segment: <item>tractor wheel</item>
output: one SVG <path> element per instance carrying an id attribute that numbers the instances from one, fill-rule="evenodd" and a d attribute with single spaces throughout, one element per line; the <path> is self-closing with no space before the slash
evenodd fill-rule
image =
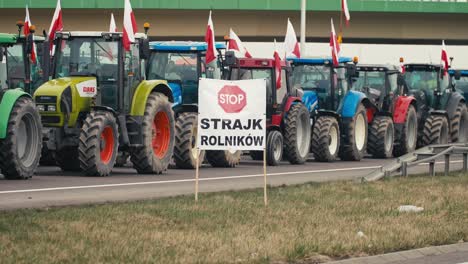
<path id="1" fill-rule="evenodd" d="M 420 139 L 420 146 L 427 146 L 433 144 L 447 144 L 449 141 L 449 127 L 448 122 L 446 117 L 441 115 L 430 115 L 426 120 L 423 128 L 422 135 Z"/>
<path id="2" fill-rule="evenodd" d="M 125 167 L 128 162 L 130 155 L 131 154 L 125 151 L 120 151 L 117 156 L 116 160 L 115 167 Z"/>
<path id="3" fill-rule="evenodd" d="M 416 149 L 417 144 L 418 124 L 416 111 L 414 106 L 410 105 L 408 109 L 404 124 L 401 131 L 396 130 L 396 143 L 394 147 L 393 156 L 398 157 L 413 151 Z"/>
<path id="4" fill-rule="evenodd" d="M 56 160 L 54 153 L 47 148 L 47 144 L 43 142 L 41 154 L 41 158 L 39 164 L 41 166 L 55 166 L 57 165 Z"/>
<path id="5" fill-rule="evenodd" d="M 160 174 L 168 168 L 173 153 L 174 145 L 174 115 L 171 106 L 171 104 L 166 96 L 160 93 L 154 92 L 149 95 L 147 101 L 143 121 L 142 130 L 144 143 L 142 147 L 139 147 L 133 150 L 131 156 L 131 160 L 135 169 L 141 174 Z"/>
<path id="6" fill-rule="evenodd" d="M 35 105 L 31 99 L 27 97 L 20 97 L 16 102 L 13 107 L 10 114 L 5 139 L 0 140 L 0 170 L 7 179 L 27 179 L 32 177 L 38 167 L 41 154 L 42 140 L 40 116 L 35 107 Z"/>
<path id="7" fill-rule="evenodd" d="M 283 150 L 283 137 L 281 133 L 278 131 L 274 130 L 269 132 L 267 136 L 266 149 L 267 153 L 266 160 L 268 165 L 271 166 L 275 166 L 279 165 L 280 161 L 282 160 Z"/>
<path id="8" fill-rule="evenodd" d="M 465 103 L 460 102 L 458 105 L 454 116 L 450 122 L 451 140 L 451 142 L 459 142 L 463 143 L 467 142 L 468 137 L 467 132 L 468 134 L 468 112 Z"/>
<path id="9" fill-rule="evenodd" d="M 311 150 L 314 155 L 314 159 L 317 161 L 326 162 L 334 161 L 338 154 L 340 143 L 340 131 L 338 122 L 335 117 L 327 116 L 320 116 L 317 120 L 314 125 L 313 131 L 312 138 Z"/>
<path id="10" fill-rule="evenodd" d="M 259 160 L 263 160 L 263 151 L 250 151 L 249 154 L 253 161 L 254 160 L 259 161 Z"/>
<path id="11" fill-rule="evenodd" d="M 119 132 L 118 125 L 115 118 L 112 113 L 104 111 L 96 111 L 89 113 L 83 124 L 79 139 L 79 156 L 80 166 L 86 175 L 91 176 L 108 176 L 111 172 L 114 166 L 117 157 L 119 144 Z"/>
<path id="12" fill-rule="evenodd" d="M 241 156 L 242 151 L 234 151 L 234 152 L 227 150 L 212 150 L 210 151 L 206 151 L 206 158 L 212 167 L 235 167 L 240 162 Z"/>
<path id="13" fill-rule="evenodd" d="M 189 112 L 180 114 L 176 122 L 176 133 L 175 137 L 174 158 L 175 163 L 177 168 L 182 169 L 193 169 L 196 167 L 197 153 L 196 142 L 198 129 L 197 124 L 198 118 L 196 113 L 191 113 Z M 199 165 L 201 165 L 204 159 L 205 155 L 205 151 L 201 151 L 198 160 Z"/>
<path id="14" fill-rule="evenodd" d="M 55 154 L 56 158 L 56 162 L 59 167 L 64 171 L 76 172 L 81 171 L 80 163 L 79 159 L 78 148 L 74 147 L 66 147 L 61 149 Z"/>
<path id="15" fill-rule="evenodd" d="M 347 125 L 348 135 L 349 145 L 341 144 L 340 149 L 339 155 L 342 160 L 351 161 L 359 161 L 364 157 L 367 146 L 368 129 L 368 125 L 366 112 L 366 108 L 361 104 L 358 108 L 355 115 L 351 121 Z"/>
<path id="16" fill-rule="evenodd" d="M 375 117 L 369 130 L 369 136 L 367 150 L 374 158 L 388 158 L 392 157 L 394 141 L 394 126 L 392 118 L 385 116 L 378 116 Z"/>
<path id="17" fill-rule="evenodd" d="M 310 116 L 308 111 L 306 107 L 302 104 L 293 104 L 290 109 L 284 121 L 284 153 L 287 158 L 291 164 L 303 164 L 307 159 L 309 153 L 310 145 L 311 130 L 310 125 Z"/>

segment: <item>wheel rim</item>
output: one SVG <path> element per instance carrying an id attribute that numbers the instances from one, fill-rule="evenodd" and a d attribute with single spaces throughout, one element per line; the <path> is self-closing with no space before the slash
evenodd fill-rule
<path id="1" fill-rule="evenodd" d="M 416 120 L 415 116 L 411 115 L 408 121 L 408 129 L 407 133 L 408 133 L 407 143 L 410 148 L 411 148 L 416 145 L 417 131 L 416 124 Z"/>
<path id="2" fill-rule="evenodd" d="M 101 150 L 100 152 L 101 160 L 104 164 L 108 164 L 110 162 L 113 155 L 114 149 L 114 134 L 113 130 L 111 126 L 106 126 L 103 130 L 101 134 Z"/>
<path id="3" fill-rule="evenodd" d="M 393 142 L 393 134 L 394 132 L 392 128 L 391 127 L 387 127 L 385 138 L 385 151 L 388 152 L 391 150 Z"/>
<path id="4" fill-rule="evenodd" d="M 152 146 L 154 155 L 159 158 L 163 158 L 166 154 L 169 148 L 170 142 L 170 135 L 169 118 L 166 112 L 158 112 L 155 116 L 152 126 Z"/>
<path id="5" fill-rule="evenodd" d="M 275 140 L 275 142 L 273 148 L 274 157 L 276 161 L 279 161 L 281 159 L 282 151 L 282 143 L 279 137 Z"/>
<path id="6" fill-rule="evenodd" d="M 365 136 L 365 130 L 366 128 L 365 119 L 363 115 L 364 114 L 359 114 L 356 119 L 355 126 L 355 143 L 358 150 L 361 151 L 364 147 L 366 134 Z"/>
<path id="7" fill-rule="evenodd" d="M 37 136 L 36 136 L 39 132 L 35 123 L 34 118 L 31 114 L 27 113 L 22 118 L 19 124 L 18 128 L 16 132 L 17 140 L 17 155 L 23 166 L 29 167 L 34 163 L 38 151 L 38 147 Z"/>
<path id="8" fill-rule="evenodd" d="M 331 155 L 333 155 L 337 152 L 338 146 L 338 131 L 335 125 L 330 128 L 329 139 L 329 151 Z"/>
<path id="9" fill-rule="evenodd" d="M 297 139 L 298 149 L 301 156 L 303 157 L 307 155 L 309 151 L 309 145 L 305 143 L 304 139 L 309 132 L 308 129 L 310 125 L 309 119 L 309 115 L 303 114 L 298 118 L 297 127 Z"/>

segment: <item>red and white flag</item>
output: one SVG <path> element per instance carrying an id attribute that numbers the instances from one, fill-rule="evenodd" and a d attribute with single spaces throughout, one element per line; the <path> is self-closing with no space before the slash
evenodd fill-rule
<path id="1" fill-rule="evenodd" d="M 26 38 L 31 32 L 29 31 L 32 24 L 29 14 L 28 6 L 26 6 L 26 13 L 24 25 L 23 32 Z M 32 37 L 33 42 L 32 43 L 32 48 L 30 56 L 31 61 L 35 64 L 36 62 L 36 46 L 34 42 L 34 34 Z"/>
<path id="2" fill-rule="evenodd" d="M 60 0 L 57 0 L 57 4 L 56 7 L 51 23 L 48 34 L 49 40 L 49 47 L 51 52 L 53 48 L 53 41 L 55 37 L 55 32 L 63 30 L 62 12 L 61 7 Z"/>
<path id="3" fill-rule="evenodd" d="M 130 44 L 135 42 L 135 35 L 137 31 L 137 26 L 134 14 L 129 0 L 125 0 L 124 10 L 123 31 L 123 45 L 126 51 L 130 51 Z"/>
<path id="4" fill-rule="evenodd" d="M 248 51 L 244 46 L 240 39 L 232 29 L 230 29 L 230 32 L 228 45 L 227 50 L 234 51 L 238 57 L 252 58 L 251 54 Z"/>
<path id="5" fill-rule="evenodd" d="M 287 25 L 287 29 L 285 38 L 284 43 L 284 48 L 286 53 L 286 57 L 295 56 L 293 57 L 299 58 L 301 57 L 300 50 L 299 42 L 297 41 L 297 37 L 293 26 L 289 19 L 288 18 Z"/>
<path id="6" fill-rule="evenodd" d="M 400 71 L 403 75 L 404 74 L 406 70 L 405 69 L 404 63 L 402 61 L 400 64 Z"/>
<path id="7" fill-rule="evenodd" d="M 205 41 L 207 44 L 206 59 L 206 63 L 208 64 L 214 61 L 217 57 L 216 49 L 215 44 L 215 39 L 214 28 L 211 16 L 211 12 L 210 10 L 209 16 L 205 37 Z"/>
<path id="8" fill-rule="evenodd" d="M 334 66 L 338 66 L 339 65 L 339 61 L 340 45 L 339 45 L 333 22 L 333 19 L 331 19 L 331 27 L 330 44 L 332 55 L 333 64 Z"/>
<path id="9" fill-rule="evenodd" d="M 280 89 L 281 87 L 282 80 L 281 75 L 281 59 L 279 55 L 279 53 L 276 46 L 276 38 L 274 41 L 274 49 L 275 47 L 274 54 L 275 66 L 276 84 L 276 89 Z"/>
<path id="10" fill-rule="evenodd" d="M 449 62 L 447 53 L 445 45 L 445 41 L 443 39 L 442 44 L 441 59 L 443 66 L 444 73 L 443 71 L 444 76 L 448 73 L 449 67 Z"/>
<path id="11" fill-rule="evenodd" d="M 342 10 L 343 13 L 345 17 L 346 21 L 346 25 L 349 25 L 350 17 L 350 15 L 348 7 L 347 0 L 341 0 Z"/>
<path id="12" fill-rule="evenodd" d="M 113 13 L 111 13 L 111 17 L 109 29 L 109 32 L 114 33 L 117 31 L 116 23 L 115 22 Z"/>

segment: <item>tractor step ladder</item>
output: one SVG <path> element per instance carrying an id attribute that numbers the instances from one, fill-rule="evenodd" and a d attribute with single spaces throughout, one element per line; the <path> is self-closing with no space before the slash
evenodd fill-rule
<path id="1" fill-rule="evenodd" d="M 376 181 L 382 178 L 395 175 L 395 172 L 399 171 L 402 176 L 408 176 L 408 168 L 423 163 L 429 163 L 429 174 L 434 177 L 435 173 L 435 163 L 437 158 L 444 157 L 444 162 L 445 168 L 444 172 L 447 176 L 450 171 L 450 156 L 460 154 L 463 156 L 463 171 L 466 172 L 468 168 L 468 143 L 455 143 L 451 144 L 432 145 L 418 149 L 413 152 L 404 155 L 377 169 L 361 179 L 362 182 L 367 182 Z"/>

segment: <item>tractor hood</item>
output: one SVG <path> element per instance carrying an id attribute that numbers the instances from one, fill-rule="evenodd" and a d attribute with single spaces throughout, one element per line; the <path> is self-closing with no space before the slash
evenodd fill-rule
<path id="1" fill-rule="evenodd" d="M 65 78 L 54 79 L 47 82 L 42 85 L 38 88 L 34 94 L 34 97 L 45 95 L 46 96 L 56 96 L 62 93 L 66 88 L 71 87 L 79 93 L 85 95 L 81 97 L 91 97 L 95 95 L 96 91 L 96 77 L 63 77 Z M 89 87 L 94 86 L 94 90 Z"/>

